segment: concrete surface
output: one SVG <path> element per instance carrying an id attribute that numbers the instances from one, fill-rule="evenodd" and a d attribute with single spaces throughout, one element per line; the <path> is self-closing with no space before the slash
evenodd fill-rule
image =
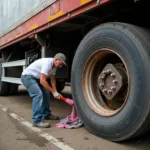
<path id="1" fill-rule="evenodd" d="M 39 136 L 36 132 L 34 132 L 29 128 L 21 124 L 20 121 L 16 120 L 9 115 L 10 113 L 14 113 L 25 120 L 31 122 L 32 111 L 31 108 L 32 105 L 31 100 L 26 91 L 22 86 L 20 89 L 18 95 L 4 97 L 0 97 L 0 104 L 8 109 L 6 112 L 0 109 L 0 150 L 28 150 L 32 149 L 41 150 L 59 150 L 58 146 L 53 144 L 49 141 L 43 137 Z M 108 149 L 115 150 L 150 150 L 150 135 L 148 134 L 143 136 L 127 142 L 117 143 L 110 142 L 101 138 L 97 137 L 92 134 L 84 127 L 77 129 L 59 129 L 55 126 L 58 121 L 50 121 L 51 128 L 45 129 L 40 129 L 44 132 L 47 133 L 61 142 L 67 145 L 75 150 L 110 150 Z M 71 109 L 68 105 L 61 101 L 53 99 L 51 103 L 51 109 L 53 114 L 60 115 L 63 117 L 71 113 Z M 68 87 L 66 87 L 63 92 L 64 95 L 71 98 L 71 89 Z"/>

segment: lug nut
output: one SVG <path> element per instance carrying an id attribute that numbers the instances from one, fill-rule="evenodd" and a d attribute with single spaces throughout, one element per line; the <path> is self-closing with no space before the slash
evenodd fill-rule
<path id="1" fill-rule="evenodd" d="M 104 84 L 102 83 L 101 82 L 100 87 L 104 87 Z"/>
<path id="2" fill-rule="evenodd" d="M 104 89 L 103 92 L 106 93 L 107 91 L 107 89 Z"/>
<path id="3" fill-rule="evenodd" d="M 111 87 L 111 90 L 116 90 L 116 87 Z"/>
<path id="4" fill-rule="evenodd" d="M 109 73 L 112 73 L 111 69 L 110 68 Z"/>
<path id="5" fill-rule="evenodd" d="M 113 83 L 117 84 L 119 82 L 117 80 L 113 80 Z"/>
<path id="6" fill-rule="evenodd" d="M 107 92 L 110 94 L 112 94 L 112 91 L 110 90 Z"/>
<path id="7" fill-rule="evenodd" d="M 103 74 L 106 74 L 108 72 L 104 71 L 103 70 Z"/>
<path id="8" fill-rule="evenodd" d="M 106 72 L 108 73 L 106 74 L 110 74 L 112 72 L 109 68 Z"/>
<path id="9" fill-rule="evenodd" d="M 117 75 L 114 73 L 113 73 L 109 76 L 114 77 Z"/>
<path id="10" fill-rule="evenodd" d="M 109 70 L 106 71 L 108 75 L 109 71 Z"/>

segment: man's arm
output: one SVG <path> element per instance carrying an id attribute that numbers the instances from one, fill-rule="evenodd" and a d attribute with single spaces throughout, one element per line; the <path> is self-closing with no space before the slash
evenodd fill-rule
<path id="1" fill-rule="evenodd" d="M 46 89 L 53 94 L 55 91 L 56 90 L 52 88 L 47 81 L 47 76 L 45 74 L 41 74 L 40 77 L 40 84 Z"/>
<path id="2" fill-rule="evenodd" d="M 50 77 L 52 88 L 56 91 L 57 91 L 56 86 L 56 79 L 54 75 L 51 75 Z"/>

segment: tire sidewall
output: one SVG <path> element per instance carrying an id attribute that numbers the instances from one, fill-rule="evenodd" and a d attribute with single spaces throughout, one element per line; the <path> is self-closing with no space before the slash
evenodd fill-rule
<path id="1" fill-rule="evenodd" d="M 106 138 L 110 138 L 116 140 L 122 137 L 126 138 L 131 135 L 139 128 L 146 117 L 149 111 L 149 101 L 148 97 L 150 96 L 148 90 L 149 88 L 147 83 L 149 80 L 150 69 L 146 67 L 149 63 L 149 60 L 143 46 L 134 36 L 133 34 L 129 33 L 125 33 L 120 30 L 108 27 L 104 28 L 98 27 L 89 33 L 83 40 L 79 46 L 74 59 L 72 70 L 72 81 L 73 97 L 75 100 L 75 104 L 80 115 L 85 125 L 96 134 L 97 134 Z M 114 116 L 108 117 L 103 117 L 97 114 L 93 111 L 91 109 L 86 102 L 83 92 L 82 87 L 82 73 L 86 62 L 92 53 L 102 48 L 108 48 L 119 54 L 123 59 L 126 64 L 128 71 L 130 75 L 130 91 L 128 99 L 126 104 L 122 110 Z"/>

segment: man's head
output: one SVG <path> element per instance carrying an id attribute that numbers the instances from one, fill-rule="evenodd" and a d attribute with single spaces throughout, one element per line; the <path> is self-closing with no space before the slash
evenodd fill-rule
<path id="1" fill-rule="evenodd" d="M 66 56 L 62 53 L 57 53 L 54 57 L 54 66 L 58 68 L 64 66 L 62 65 L 66 65 Z"/>

